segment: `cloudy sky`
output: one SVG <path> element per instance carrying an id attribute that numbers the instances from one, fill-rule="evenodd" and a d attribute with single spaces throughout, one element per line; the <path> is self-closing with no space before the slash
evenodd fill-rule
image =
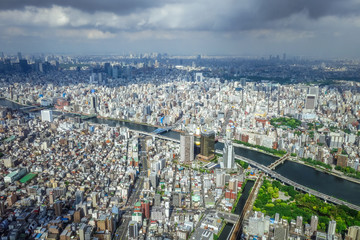
<path id="1" fill-rule="evenodd" d="M 281 54 L 322 57 L 342 57 L 356 58 L 360 57 L 360 0 L 0 0 L 0 50 L 8 53 L 21 51 L 25 53 L 45 52 L 58 53 L 92 54 L 162 52 L 173 54 L 243 55 L 258 55 Z"/>

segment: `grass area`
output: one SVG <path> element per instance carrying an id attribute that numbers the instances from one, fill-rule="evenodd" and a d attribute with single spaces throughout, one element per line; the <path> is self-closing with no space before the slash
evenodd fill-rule
<path id="1" fill-rule="evenodd" d="M 301 121 L 293 118 L 281 117 L 279 118 L 273 118 L 270 120 L 270 124 L 276 128 L 283 126 L 290 127 L 288 128 L 294 129 L 300 126 L 301 125 Z"/>
<path id="2" fill-rule="evenodd" d="M 245 142 L 238 140 L 233 140 L 235 143 L 244 145 L 250 147 L 256 148 L 265 152 L 270 153 L 277 156 L 281 157 L 285 155 L 286 153 L 286 151 L 282 150 L 278 150 L 262 146 L 258 145 L 256 145 Z"/>
<path id="3" fill-rule="evenodd" d="M 269 180 L 264 180 L 263 184 L 259 191 L 259 193 L 254 205 L 254 210 L 263 212 L 271 217 L 275 217 L 275 213 L 279 213 L 282 218 L 287 220 L 296 219 L 297 216 L 302 216 L 305 223 L 310 223 L 312 214 L 319 217 L 318 230 L 326 231 L 328 223 L 332 219 L 337 222 L 336 231 L 340 233 L 344 233 L 348 226 L 360 225 L 360 212 L 351 209 L 343 205 L 335 205 L 327 203 L 314 196 L 312 196 L 295 191 L 293 187 L 284 185 L 277 181 L 270 182 Z M 291 198 L 285 201 L 278 198 L 279 196 L 279 192 L 283 192 L 287 196 Z"/>
<path id="4" fill-rule="evenodd" d="M 313 160 L 310 158 L 302 158 L 301 160 L 310 165 L 315 166 L 321 166 L 329 170 L 332 170 L 332 167 L 328 164 L 326 164 L 320 161 L 314 160 Z"/>
<path id="5" fill-rule="evenodd" d="M 233 205 L 233 207 L 231 211 L 231 213 L 234 213 L 236 209 L 236 207 L 240 198 L 242 194 L 242 191 L 238 191 L 236 200 L 235 201 Z"/>

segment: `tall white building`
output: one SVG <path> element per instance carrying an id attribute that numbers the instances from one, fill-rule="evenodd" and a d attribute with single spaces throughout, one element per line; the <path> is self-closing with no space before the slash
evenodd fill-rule
<path id="1" fill-rule="evenodd" d="M 53 122 L 53 119 L 52 110 L 42 110 L 41 113 L 41 118 L 44 123 L 44 121 Z"/>
<path id="2" fill-rule="evenodd" d="M 180 139 L 180 161 L 183 162 L 192 162 L 194 159 L 194 138 L 192 134 L 181 134 Z"/>
<path id="3" fill-rule="evenodd" d="M 330 222 L 329 220 L 328 231 L 328 237 L 330 237 L 334 235 L 335 235 L 336 229 L 336 222 L 335 220 L 331 220 Z"/>
<path id="4" fill-rule="evenodd" d="M 223 156 L 224 168 L 230 169 L 234 168 L 235 165 L 234 160 L 234 148 L 231 141 L 229 140 L 228 140 L 224 142 Z"/>

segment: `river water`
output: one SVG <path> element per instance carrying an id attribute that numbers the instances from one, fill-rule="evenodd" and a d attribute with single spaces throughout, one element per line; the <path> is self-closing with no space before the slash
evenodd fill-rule
<path id="1" fill-rule="evenodd" d="M 278 166 L 275 171 L 280 174 L 295 182 L 323 193 L 349 202 L 360 206 L 360 185 L 340 178 L 335 176 L 320 172 L 312 168 L 296 163 L 287 160 L 285 163 Z M 243 156 L 264 165 L 269 165 L 278 158 L 263 153 L 247 149 L 246 148 L 234 147 L 236 154 Z M 119 125 L 127 127 L 130 129 L 152 132 L 156 129 L 155 127 L 139 124 L 120 121 L 94 118 L 89 120 L 90 122 L 106 124 L 113 126 Z M 17 110 L 23 106 L 4 99 L 0 99 L 0 105 L 9 107 Z M 168 137 L 176 139 L 180 139 L 180 134 L 174 131 L 170 131 L 163 134 Z M 220 143 L 216 143 L 215 147 L 222 150 L 224 144 Z"/>

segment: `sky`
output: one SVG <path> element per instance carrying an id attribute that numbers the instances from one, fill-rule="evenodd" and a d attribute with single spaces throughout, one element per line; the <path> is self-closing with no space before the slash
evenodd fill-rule
<path id="1" fill-rule="evenodd" d="M 19 51 L 27 53 L 100 54 L 120 54 L 154 52 L 167 53 L 174 55 L 224 55 L 257 56 L 280 55 L 310 56 L 324 58 L 360 58 L 360 0 L 165 0 L 0 0 L 0 52 L 15 53 Z"/>

